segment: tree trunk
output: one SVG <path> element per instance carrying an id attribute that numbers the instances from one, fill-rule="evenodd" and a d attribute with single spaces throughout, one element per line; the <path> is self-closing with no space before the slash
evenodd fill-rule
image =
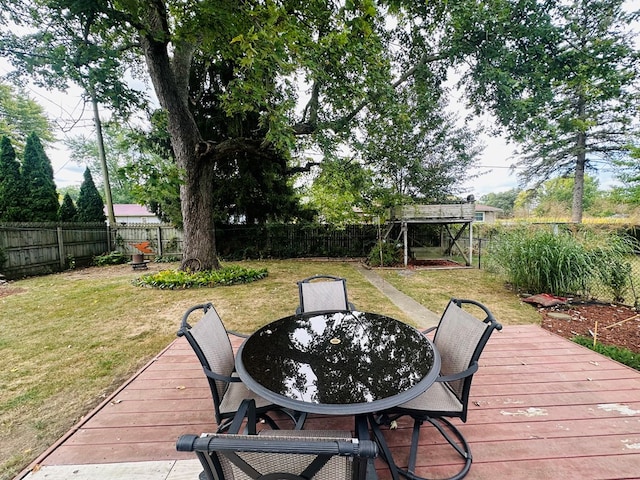
<path id="1" fill-rule="evenodd" d="M 571 221 L 574 223 L 582 223 L 583 214 L 584 181 L 586 158 L 586 132 L 578 131 L 576 141 L 576 161 L 574 175 L 574 180 Z M 584 121 L 585 113 L 585 103 L 584 99 L 581 95 L 578 104 L 578 118 Z"/>
<path id="2" fill-rule="evenodd" d="M 214 170 L 211 153 L 208 148 L 204 148 L 200 133 L 188 106 L 188 79 L 193 46 L 186 43 L 175 47 L 172 61 L 169 55 L 167 45 L 162 39 L 169 36 L 165 13 L 162 9 L 162 2 L 155 2 L 148 6 L 148 23 L 151 27 L 146 35 L 141 35 L 141 43 L 152 82 L 160 104 L 168 112 L 168 130 L 177 164 L 184 173 L 184 182 L 181 186 L 180 191 L 184 233 L 183 260 L 198 259 L 202 269 L 216 269 L 220 267 L 217 257 L 213 211 L 212 177 Z"/>
<path id="3" fill-rule="evenodd" d="M 571 221 L 574 223 L 581 223 L 583 215 L 584 180 L 585 170 L 585 153 L 583 149 L 582 152 L 577 154 L 575 169 L 572 205 L 572 216 Z M 577 141 L 584 143 L 584 139 L 585 135 L 581 133 L 578 137 L 583 137 Z"/>

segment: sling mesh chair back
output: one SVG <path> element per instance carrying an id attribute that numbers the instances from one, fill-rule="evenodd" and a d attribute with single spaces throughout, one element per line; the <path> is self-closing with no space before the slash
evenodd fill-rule
<path id="1" fill-rule="evenodd" d="M 316 275 L 297 282 L 299 290 L 299 299 L 300 303 L 295 312 L 300 313 L 319 311 L 332 311 L 355 310 L 354 305 L 348 301 L 346 285 L 346 279 L 329 275 Z"/>
<path id="2" fill-rule="evenodd" d="M 209 384 L 213 399 L 215 418 L 219 431 L 226 429 L 241 403 L 245 398 L 254 399 L 259 417 L 267 421 L 272 428 L 278 428 L 276 423 L 266 413 L 271 410 L 280 410 L 280 407 L 269 402 L 247 388 L 235 373 L 235 361 L 233 349 L 228 334 L 244 337 L 247 336 L 238 333 L 226 330 L 217 312 L 211 302 L 194 306 L 188 309 L 183 316 L 177 335 L 185 337 L 199 359 Z M 192 327 L 189 322 L 189 317 L 196 318 L 196 312 L 202 313 L 199 319 Z M 296 422 L 299 418 L 290 412 L 284 412 Z M 305 419 L 300 419 L 299 428 Z"/>
<path id="3" fill-rule="evenodd" d="M 205 478 L 209 480 L 310 480 L 365 479 L 368 465 L 374 463 L 367 461 L 377 456 L 377 445 L 369 439 L 352 438 L 351 432 L 299 430 L 265 430 L 256 436 L 255 427 L 254 401 L 246 400 L 241 405 L 234 420 L 227 433 L 221 434 L 184 435 L 179 438 L 176 445 L 178 451 L 194 451 L 203 466 Z M 245 420 L 249 426 L 247 434 L 237 434 Z"/>
<path id="4" fill-rule="evenodd" d="M 428 333 L 435 330 L 434 343 L 441 357 L 441 372 L 435 383 L 424 393 L 418 397 L 387 412 L 382 418 L 386 421 L 406 415 L 412 416 L 414 423 L 407 470 L 398 468 L 402 475 L 412 479 L 426 478 L 415 474 L 418 447 L 421 427 L 425 422 L 432 424 L 463 460 L 463 466 L 456 474 L 447 478 L 458 479 L 465 477 L 471 467 L 472 457 L 468 443 L 460 431 L 447 418 L 457 418 L 466 423 L 471 385 L 474 373 L 478 370 L 478 360 L 493 331 L 502 328 L 488 309 L 477 301 L 462 299 L 451 299 L 446 308 L 437 326 L 423 332 Z M 475 316 L 475 312 L 481 312 L 482 320 Z"/>

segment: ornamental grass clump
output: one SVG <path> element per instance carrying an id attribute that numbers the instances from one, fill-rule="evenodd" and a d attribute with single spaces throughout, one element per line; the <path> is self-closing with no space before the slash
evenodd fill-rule
<path id="1" fill-rule="evenodd" d="M 268 273 L 266 268 L 254 269 L 234 265 L 224 267 L 218 270 L 187 271 L 181 270 L 166 270 L 151 274 L 147 274 L 137 279 L 133 280 L 133 284 L 137 286 L 144 286 L 165 289 L 179 289 L 205 287 L 225 286 L 248 283 L 267 277 Z"/>
<path id="2" fill-rule="evenodd" d="M 626 268 L 627 259 L 633 252 L 633 243 L 631 239 L 623 235 L 605 232 L 557 230 L 535 227 L 519 227 L 500 232 L 492 240 L 489 250 L 488 268 L 503 274 L 517 290 L 532 293 L 549 293 L 555 295 L 575 295 L 588 296 L 592 287 L 598 284 L 610 289 L 618 299 L 626 289 L 629 282 L 630 268 Z"/>

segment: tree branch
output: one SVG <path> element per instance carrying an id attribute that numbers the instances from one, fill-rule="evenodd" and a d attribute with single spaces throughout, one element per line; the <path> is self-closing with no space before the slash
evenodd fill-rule
<path id="1" fill-rule="evenodd" d="M 321 165 L 321 162 L 307 162 L 305 165 L 301 166 L 294 167 L 288 168 L 286 172 L 287 174 L 288 175 L 300 173 L 303 173 L 311 171 L 311 168 L 317 166 Z"/>
<path id="2" fill-rule="evenodd" d="M 315 132 L 319 126 L 317 122 L 317 112 L 319 104 L 319 99 L 320 85 L 315 83 L 313 89 L 312 95 L 304 111 L 305 118 L 308 111 L 310 120 L 296 124 L 293 128 L 296 135 L 310 134 Z M 438 54 L 429 54 L 425 53 L 416 64 L 399 77 L 390 86 L 395 89 L 410 79 L 423 66 L 433 62 L 443 60 L 448 57 L 448 53 L 442 52 Z M 374 100 L 381 97 L 374 94 L 359 104 L 350 112 L 344 116 L 338 119 L 322 124 L 332 129 L 337 133 L 343 129 L 366 107 Z"/>

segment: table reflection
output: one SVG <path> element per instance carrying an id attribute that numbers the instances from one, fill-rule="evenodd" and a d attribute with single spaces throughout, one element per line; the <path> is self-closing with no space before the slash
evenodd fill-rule
<path id="1" fill-rule="evenodd" d="M 342 405 L 369 403 L 395 396 L 412 388 L 429 376 L 435 379 L 434 364 L 434 351 L 430 343 L 422 334 L 412 327 L 389 317 L 372 313 L 351 311 L 295 315 L 278 320 L 260 329 L 247 339 L 239 352 L 241 363 L 240 374 L 247 373 L 260 387 L 292 400 L 315 404 Z"/>

